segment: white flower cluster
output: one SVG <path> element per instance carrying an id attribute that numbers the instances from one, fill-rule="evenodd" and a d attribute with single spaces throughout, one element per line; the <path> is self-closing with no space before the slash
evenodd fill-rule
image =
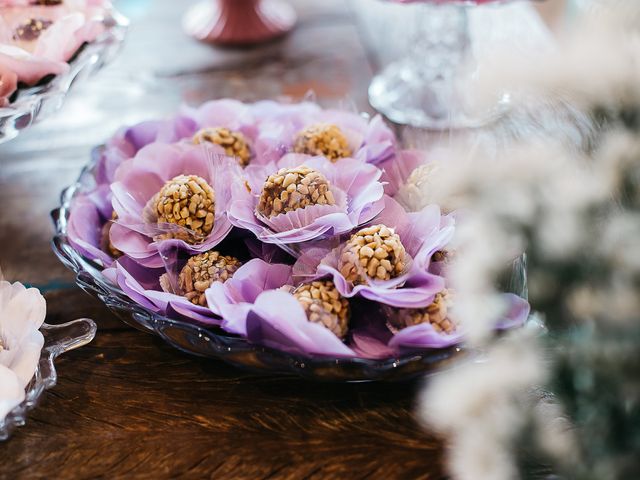
<path id="1" fill-rule="evenodd" d="M 13 408 L 23 401 L 25 394 L 25 389 L 35 372 L 43 345 L 44 339 L 39 329 L 44 321 L 46 312 L 46 303 L 44 298 L 37 289 L 27 288 L 19 283 L 10 283 L 4 280 L 0 271 L 0 420 L 4 418 Z"/>
<path id="2" fill-rule="evenodd" d="M 470 363 L 446 373 L 431 383 L 422 398 L 419 411 L 430 427 L 445 433 L 450 441 L 449 470 L 455 480 L 508 479 L 519 478 L 512 449 L 525 423 L 538 425 L 541 447 L 563 464 L 576 458 L 576 446 L 560 416 L 561 408 L 551 403 L 536 404 L 527 394 L 546 379 L 539 345 L 528 332 L 507 336 L 496 343 L 487 344 L 499 298 L 495 285 L 502 266 L 526 249 L 531 258 L 530 289 L 532 303 L 545 306 L 548 324 L 622 324 L 637 321 L 640 306 L 640 187 L 640 141 L 628 123 L 640 122 L 640 29 L 640 4 L 624 2 L 605 10 L 600 7 L 560 43 L 559 50 L 526 65 L 514 58 L 495 69 L 491 89 L 508 84 L 547 101 L 570 102 L 606 118 L 600 137 L 588 152 L 580 152 L 560 142 L 535 140 L 497 153 L 452 149 L 445 168 L 417 171 L 396 196 L 414 209 L 422 202 L 433 202 L 465 212 L 465 221 L 456 238 L 456 254 L 464 259 L 452 266 L 451 278 L 459 299 L 457 321 L 467 326 L 470 341 L 488 351 L 486 361 Z M 580 268 L 568 282 L 565 266 Z"/>

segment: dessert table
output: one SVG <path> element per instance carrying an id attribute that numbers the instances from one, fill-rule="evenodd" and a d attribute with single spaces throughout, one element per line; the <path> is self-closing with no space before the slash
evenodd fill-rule
<path id="1" fill-rule="evenodd" d="M 95 79 L 76 88 L 63 110 L 0 148 L 0 262 L 5 276 L 40 288 L 48 301 L 47 323 L 63 323 L 79 317 L 91 317 L 99 326 L 94 342 L 59 359 L 58 385 L 46 394 L 41 405 L 30 414 L 27 425 L 0 447 L 1 478 L 176 478 L 376 478 L 442 478 L 442 443 L 433 435 L 423 431 L 412 413 L 420 381 L 388 384 L 318 384 L 285 377 L 254 375 L 219 362 L 191 357 L 174 350 L 158 338 L 127 327 L 96 300 L 82 292 L 50 249 L 52 230 L 48 212 L 58 205 L 59 192 L 76 179 L 81 166 L 86 163 L 92 146 L 100 143 L 121 125 L 173 112 L 181 102 L 196 104 L 211 98 L 233 97 L 245 101 L 284 97 L 300 99 L 312 90 L 321 104 L 344 106 L 347 98 L 359 110 L 368 111 L 367 87 L 380 59 L 389 54 L 387 49 L 379 56 L 371 26 L 357 13 L 364 0 L 293 1 L 300 19 L 297 28 L 287 38 L 252 49 L 219 49 L 195 42 L 182 31 L 179 19 L 191 2 L 124 0 L 115 4 L 131 21 L 130 34 L 121 56 Z M 434 137 L 408 129 L 399 131 L 407 143 L 426 144 Z M 486 135 L 507 137 L 519 128 L 507 122 Z"/>

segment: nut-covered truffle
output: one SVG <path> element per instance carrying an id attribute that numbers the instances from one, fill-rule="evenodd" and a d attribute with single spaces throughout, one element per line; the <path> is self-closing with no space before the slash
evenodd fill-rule
<path id="1" fill-rule="evenodd" d="M 245 137 L 241 132 L 233 131 L 227 128 L 221 127 L 208 127 L 200 130 L 194 135 L 192 140 L 194 144 L 212 143 L 220 146 L 224 149 L 226 154 L 237 159 L 239 164 L 243 167 L 247 166 L 250 162 L 251 152 Z"/>
<path id="2" fill-rule="evenodd" d="M 119 218 L 114 210 L 112 213 L 111 221 L 106 222 L 102 227 L 101 236 L 101 250 L 105 251 L 115 258 L 122 256 L 122 252 L 113 246 L 110 237 L 110 232 L 113 222 Z"/>
<path id="3" fill-rule="evenodd" d="M 271 217 L 284 213 L 304 208 L 311 205 L 335 205 L 335 200 L 328 181 L 321 173 L 303 165 L 292 168 L 282 168 L 276 173 L 268 177 L 264 184 L 257 208 L 257 212 L 266 217 Z"/>
<path id="4" fill-rule="evenodd" d="M 35 40 L 40 36 L 42 32 L 52 25 L 53 21 L 39 18 L 31 18 L 17 27 L 14 32 L 13 39 L 17 41 L 27 41 L 27 42 Z"/>
<path id="5" fill-rule="evenodd" d="M 314 281 L 300 286 L 294 290 L 293 295 L 303 307 L 309 321 L 323 325 L 341 339 L 347 335 L 350 312 L 349 301 L 340 295 L 333 282 L 328 280 L 322 281 Z"/>
<path id="6" fill-rule="evenodd" d="M 436 251 L 432 256 L 430 261 L 438 263 L 444 262 L 446 264 L 450 264 L 455 256 L 455 252 L 451 250 L 443 249 Z"/>
<path id="7" fill-rule="evenodd" d="M 156 197 L 155 209 L 158 223 L 171 223 L 186 227 L 196 235 L 177 235 L 191 244 L 200 243 L 212 230 L 214 225 L 215 207 L 215 194 L 213 189 L 203 178 L 193 175 L 179 175 L 166 183 Z"/>
<path id="8" fill-rule="evenodd" d="M 316 124 L 308 127 L 298 133 L 294 145 L 294 151 L 298 153 L 323 156 L 334 162 L 341 158 L 350 157 L 352 153 L 349 147 L 348 141 L 346 137 L 339 127 L 333 124 Z"/>
<path id="9" fill-rule="evenodd" d="M 406 252 L 399 236 L 393 229 L 383 225 L 375 225 L 364 228 L 353 234 L 342 250 L 339 260 L 338 267 L 341 273 L 347 280 L 357 284 L 367 283 L 369 279 L 382 280 L 389 280 L 399 276 L 404 272 L 406 264 Z"/>
<path id="10" fill-rule="evenodd" d="M 178 286 L 180 293 L 192 303 L 197 305 L 206 306 L 206 299 L 204 292 L 210 287 L 212 283 L 218 281 L 223 282 L 232 277 L 233 275 L 241 265 L 240 261 L 234 257 L 230 256 L 225 256 L 216 251 L 209 251 L 191 257 L 181 271 L 178 278 Z"/>
<path id="11" fill-rule="evenodd" d="M 452 295 L 447 289 L 435 295 L 434 301 L 428 306 L 420 309 L 398 309 L 390 316 L 388 321 L 391 328 L 397 330 L 425 323 L 430 323 L 436 332 L 446 334 L 451 334 L 456 331 L 457 325 L 448 316 L 452 303 Z"/>

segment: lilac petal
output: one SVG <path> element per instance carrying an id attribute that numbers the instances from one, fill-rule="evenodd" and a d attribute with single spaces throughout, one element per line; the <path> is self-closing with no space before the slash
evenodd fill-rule
<path id="1" fill-rule="evenodd" d="M 497 324 L 496 328 L 500 330 L 505 330 L 520 327 L 525 324 L 529 316 L 531 309 L 530 304 L 522 298 L 514 294 L 503 294 L 503 298 L 508 308 L 505 316 Z"/>
<path id="2" fill-rule="evenodd" d="M 377 312 L 370 312 L 371 317 L 365 325 L 357 327 L 352 330 L 350 345 L 359 357 L 378 359 L 392 358 L 396 354 L 395 350 L 389 347 L 388 344 L 393 335 L 385 325 L 385 319 Z"/>
<path id="3" fill-rule="evenodd" d="M 416 150 L 405 150 L 400 152 L 394 157 L 387 159 L 377 166 L 383 170 L 382 181 L 385 185 L 385 193 L 390 196 L 395 196 L 401 187 L 405 185 L 409 177 L 418 167 L 427 163 L 426 159 L 423 152 Z"/>
<path id="4" fill-rule="evenodd" d="M 105 275 L 109 278 L 115 279 L 115 282 L 126 295 L 140 305 L 156 313 L 166 313 L 166 309 L 169 301 L 168 294 L 164 293 L 164 298 L 149 294 L 153 288 L 159 288 L 158 280 L 163 271 L 159 270 L 144 269 L 125 257 L 116 261 L 109 271 L 105 269 Z M 130 270 L 135 273 L 130 273 Z"/>
<path id="5" fill-rule="evenodd" d="M 463 334 L 459 332 L 449 335 L 436 332 L 432 325 L 427 323 L 413 326 L 403 329 L 393 336 L 389 343 L 389 347 L 397 350 L 435 348 L 445 348 L 456 345 L 462 342 L 463 338 Z"/>
<path id="6" fill-rule="evenodd" d="M 199 305 L 195 305 L 182 296 L 169 301 L 167 308 L 166 315 L 170 318 L 182 318 L 193 321 L 208 326 L 212 325 L 219 326 L 221 322 L 221 320 L 213 315 L 210 309 Z"/>
<path id="7" fill-rule="evenodd" d="M 323 263 L 319 265 L 317 272 L 318 278 L 329 274 L 341 295 L 348 298 L 359 296 L 384 304 L 401 308 L 422 308 L 428 306 L 434 295 L 445 287 L 445 279 L 426 272 L 421 272 L 404 275 L 395 279 L 354 286 L 343 277 L 337 269 Z M 407 282 L 403 287 L 402 282 Z"/>
<path id="8" fill-rule="evenodd" d="M 197 108 L 183 107 L 182 111 L 184 115 L 193 119 L 201 127 L 219 127 L 223 126 L 233 130 L 239 130 L 243 125 L 252 123 L 250 107 L 239 101 L 230 99 L 223 99 L 206 102 Z"/>
<path id="9" fill-rule="evenodd" d="M 234 190 L 234 199 L 229 210 L 229 219 L 235 226 L 249 230 L 265 243 L 286 244 L 308 242 L 324 235 L 338 235 L 370 220 L 380 213 L 383 207 L 383 187 L 378 181 L 381 173 L 378 169 L 353 159 L 343 159 L 335 164 L 322 157 L 313 157 L 297 154 L 285 155 L 277 164 L 245 169 L 245 175 L 252 191 L 248 192 L 243 186 L 236 186 Z M 337 206 L 313 206 L 286 213 L 270 219 L 260 218 L 255 212 L 264 180 L 269 174 L 282 168 L 289 168 L 304 164 L 323 173 L 332 186 Z"/>
<path id="10" fill-rule="evenodd" d="M 363 144 L 357 154 L 356 158 L 377 166 L 388 160 L 393 158 L 396 148 L 396 141 L 395 136 L 385 123 L 380 115 L 376 115 L 369 123 L 367 130 L 364 137 Z"/>
<path id="11" fill-rule="evenodd" d="M 356 354 L 330 331 L 322 326 L 308 321 L 301 305 L 291 294 L 280 291 L 267 291 L 259 295 L 247 319 L 247 337 L 252 342 L 292 353 L 320 355 L 336 357 L 352 357 Z"/>
<path id="12" fill-rule="evenodd" d="M 277 289 L 285 285 L 291 284 L 291 266 L 279 264 L 270 264 L 258 259 L 253 259 L 238 269 L 233 276 L 223 284 L 215 282 L 205 293 L 208 304 L 212 311 L 223 318 L 222 328 L 231 333 L 246 335 L 246 318 L 251 306 L 262 292 Z"/>
<path id="13" fill-rule="evenodd" d="M 165 122 L 161 120 L 155 120 L 151 121 L 145 121 L 126 129 L 122 138 L 133 148 L 132 154 L 136 153 L 144 147 L 156 141 L 159 132 Z"/>
<path id="14" fill-rule="evenodd" d="M 115 283 L 119 286 L 126 295 L 137 303 L 157 313 L 174 318 L 185 318 L 209 325 L 217 325 L 221 322 L 208 307 L 191 304 L 185 297 L 162 291 L 160 284 L 160 276 L 166 272 L 164 268 L 153 269 L 147 268 L 126 257 L 121 257 L 109 271 L 105 271 L 107 278 L 115 279 Z"/>
<path id="15" fill-rule="evenodd" d="M 73 200 L 70 211 L 67 229 L 67 233 L 70 244 L 82 255 L 90 260 L 99 261 L 105 266 L 111 265 L 113 261 L 112 257 L 101 249 L 102 239 L 102 229 L 104 220 L 97 205 L 91 199 L 86 196 L 78 196 Z"/>
<path id="16" fill-rule="evenodd" d="M 114 246 L 147 266 L 156 267 L 160 265 L 158 246 L 167 242 L 193 254 L 205 252 L 216 246 L 230 233 L 232 226 L 227 217 L 228 206 L 231 200 L 231 187 L 240 177 L 239 167 L 234 160 L 226 157 L 210 156 L 207 149 L 189 144 L 180 144 L 166 145 L 155 143 L 145 147 L 130 161 L 123 163 L 116 172 L 116 182 L 112 184 L 113 205 L 118 217 L 117 224 L 122 228 L 113 228 L 111 235 Z M 214 227 L 203 242 L 195 245 L 189 244 L 181 240 L 169 240 L 153 241 L 163 233 L 171 233 L 177 226 L 167 226 L 148 221 L 145 214 L 145 209 L 154 196 L 159 192 L 167 181 L 180 174 L 198 175 L 208 180 L 216 192 L 216 213 Z"/>

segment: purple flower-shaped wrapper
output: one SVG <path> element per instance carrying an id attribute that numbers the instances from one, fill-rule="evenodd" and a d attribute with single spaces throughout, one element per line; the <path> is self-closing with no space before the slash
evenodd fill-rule
<path id="1" fill-rule="evenodd" d="M 207 302 L 212 311 L 223 318 L 222 327 L 225 331 L 248 338 L 251 342 L 284 351 L 307 355 L 311 354 L 342 357 L 349 357 L 357 355 L 329 330 L 320 325 L 309 322 L 303 309 L 293 295 L 280 287 L 292 286 L 291 267 L 283 264 L 271 264 L 255 258 L 236 271 L 233 277 L 223 284 L 215 283 L 206 291 Z"/>
<path id="2" fill-rule="evenodd" d="M 462 343 L 464 336 L 464 330 L 462 327 L 452 334 L 446 334 L 437 332 L 430 324 L 426 323 L 402 329 L 394 335 L 388 343 L 389 347 L 399 351 L 414 350 L 428 348 L 447 348 Z M 530 312 L 530 307 L 527 301 L 513 294 L 503 294 L 503 298 L 505 305 L 505 314 L 501 320 L 496 324 L 496 329 L 503 330 L 520 327 L 526 322 Z"/>
<path id="3" fill-rule="evenodd" d="M 232 99 L 223 99 L 207 102 L 196 108 L 183 106 L 179 115 L 163 120 L 146 121 L 120 130 L 109 140 L 102 151 L 96 175 L 99 183 L 111 183 L 114 179 L 116 170 L 123 162 L 132 158 L 145 146 L 154 143 L 172 144 L 192 137 L 200 129 L 206 127 L 224 127 L 242 133 L 251 145 L 258 134 L 250 106 Z M 222 148 L 213 144 L 208 147 L 217 154 L 224 154 Z"/>
<path id="4" fill-rule="evenodd" d="M 383 174 L 381 180 L 384 184 L 385 194 L 393 197 L 406 182 L 409 177 L 417 167 L 423 165 L 427 162 L 424 152 L 416 150 L 400 150 L 397 155 L 379 164 L 378 167 L 383 170 Z"/>
<path id="5" fill-rule="evenodd" d="M 110 189 L 106 186 L 101 186 L 88 193 L 82 193 L 76 196 L 71 202 L 68 222 L 67 233 L 70 244 L 83 256 L 93 261 L 97 261 L 107 268 L 112 264 L 113 258 L 103 250 L 103 227 L 111 218 L 112 209 Z"/>
<path id="6" fill-rule="evenodd" d="M 173 318 L 186 318 L 207 325 L 219 325 L 222 320 L 209 308 L 194 304 L 184 297 L 176 294 L 164 291 L 161 285 L 161 277 L 168 272 L 163 268 L 151 268 L 145 267 L 126 257 L 122 257 L 102 272 L 104 276 L 119 287 L 126 295 L 138 304 L 156 313 Z"/>
<path id="7" fill-rule="evenodd" d="M 244 185 L 237 185 L 233 193 L 234 198 L 230 208 L 229 217 L 234 226 L 250 230 L 262 242 L 277 244 L 295 244 L 344 233 L 370 220 L 380 213 L 384 205 L 383 196 L 383 187 L 379 180 L 382 172 L 375 167 L 354 159 L 342 159 L 337 163 L 333 163 L 323 157 L 312 157 L 305 155 L 289 154 L 278 161 L 264 166 L 249 166 L 243 171 L 252 192 L 249 192 Z M 330 188 L 336 200 L 336 205 L 315 205 L 267 218 L 255 212 L 266 177 L 282 168 L 288 168 L 304 165 L 323 174 L 330 184 Z"/>
<path id="8" fill-rule="evenodd" d="M 335 248 L 318 261 L 312 257 L 321 254 L 320 250 L 301 256 L 294 268 L 295 274 L 308 274 L 318 278 L 328 276 L 332 277 L 338 291 L 347 298 L 359 296 L 387 305 L 404 308 L 421 308 L 429 305 L 437 292 L 441 291 L 445 286 L 445 279 L 428 271 L 432 255 L 439 249 L 448 244 L 454 233 L 454 219 L 450 216 L 442 216 L 439 208 L 435 205 L 427 206 L 420 212 L 408 213 L 394 200 L 386 196 L 384 209 L 380 216 L 373 220 L 372 224 L 382 224 L 394 229 L 400 238 L 410 259 L 407 271 L 401 275 L 388 281 L 371 280 L 366 284 L 355 285 L 346 279 L 339 271 L 338 262 L 343 245 Z"/>
<path id="9" fill-rule="evenodd" d="M 230 333 L 247 336 L 246 320 L 249 313 L 258 296 L 266 291 L 275 290 L 287 285 L 292 285 L 291 266 L 280 264 L 272 264 L 259 259 L 253 259 L 239 268 L 230 279 L 223 283 L 214 283 L 205 293 L 208 305 L 213 312 L 223 318 L 222 328 Z"/>
<path id="10" fill-rule="evenodd" d="M 269 161 L 275 161 L 292 150 L 297 134 L 307 127 L 316 124 L 328 123 L 337 125 L 346 136 L 353 157 L 366 162 L 376 165 L 395 156 L 397 145 L 395 136 L 379 115 L 370 120 L 358 114 L 340 110 L 325 110 L 314 103 L 308 102 L 287 105 L 271 101 L 265 101 L 254 104 L 253 109 L 254 114 L 260 123 L 260 131 L 256 141 L 256 151 L 259 159 Z"/>
<path id="11" fill-rule="evenodd" d="M 309 322 L 303 308 L 292 294 L 282 291 L 273 290 L 264 292 L 257 297 L 248 314 L 246 323 L 247 337 L 251 342 L 291 353 L 306 355 L 318 355 L 334 357 L 353 357 L 357 354 L 341 341 L 338 337 L 325 327 L 315 323 Z"/>
<path id="12" fill-rule="evenodd" d="M 111 228 L 111 241 L 114 247 L 144 266 L 158 268 L 164 266 L 158 250 L 161 243 L 164 248 L 174 248 L 194 254 L 205 252 L 219 244 L 231 231 L 232 226 L 227 217 L 227 213 L 231 200 L 231 185 L 235 182 L 241 182 L 239 168 L 234 159 L 211 155 L 206 147 L 183 144 L 151 144 L 144 148 L 130 161 L 122 164 L 116 173 L 116 182 L 111 185 L 113 196 L 113 207 L 119 218 Z M 201 243 L 193 245 L 181 240 L 173 238 L 159 240 L 166 233 L 182 228 L 175 225 L 158 224 L 149 218 L 149 211 L 154 211 L 149 206 L 156 194 L 160 192 L 165 183 L 178 175 L 197 175 L 205 179 L 214 189 L 216 197 L 214 228 Z"/>

